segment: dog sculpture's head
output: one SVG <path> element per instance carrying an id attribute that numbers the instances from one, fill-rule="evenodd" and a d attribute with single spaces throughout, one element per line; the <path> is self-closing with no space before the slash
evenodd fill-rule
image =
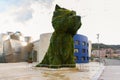
<path id="1" fill-rule="evenodd" d="M 53 27 L 57 33 L 58 32 L 69 33 L 73 35 L 76 34 L 77 30 L 80 28 L 81 24 L 81 17 L 76 15 L 76 12 L 75 11 L 71 11 L 67 9 L 59 7 L 60 6 L 56 5 L 52 20 L 52 23 Z"/>

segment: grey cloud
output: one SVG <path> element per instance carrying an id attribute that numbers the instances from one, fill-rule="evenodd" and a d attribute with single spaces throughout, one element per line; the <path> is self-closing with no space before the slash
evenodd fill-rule
<path id="1" fill-rule="evenodd" d="M 32 0 L 35 1 L 46 3 L 51 3 L 55 0 Z"/>
<path id="2" fill-rule="evenodd" d="M 56 0 L 34 0 L 32 1 L 38 2 L 44 6 L 44 7 L 49 8 L 53 5 L 51 4 Z"/>
<path id="3" fill-rule="evenodd" d="M 43 7 L 47 9 L 51 8 L 52 4 L 54 0 L 21 0 L 21 4 L 18 4 L 20 5 L 16 7 L 21 8 L 20 10 L 19 10 L 15 13 L 16 17 L 16 21 L 21 22 L 22 22 L 22 23 L 27 21 L 31 19 L 32 19 L 33 15 L 33 11 L 34 12 L 32 8 L 31 7 L 32 4 L 37 3 L 38 3 Z"/>
<path id="4" fill-rule="evenodd" d="M 19 9 L 15 12 L 16 19 L 15 20 L 19 22 L 23 22 L 22 23 L 27 21 L 31 19 L 32 19 L 33 15 L 32 17 L 34 11 L 33 10 L 31 7 L 32 3 L 32 0 L 21 0 L 21 4 L 18 5 L 20 6 L 15 6 Z"/>
<path id="5" fill-rule="evenodd" d="M 33 13 L 32 9 L 24 9 L 24 10 L 16 13 L 16 20 L 19 22 L 24 22 L 29 20 L 33 17 L 32 14 Z"/>

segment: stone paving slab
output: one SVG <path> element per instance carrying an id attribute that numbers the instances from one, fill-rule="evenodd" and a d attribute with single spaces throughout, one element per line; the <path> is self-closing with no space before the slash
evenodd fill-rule
<path id="1" fill-rule="evenodd" d="M 106 66 L 103 72 L 100 76 L 98 80 L 120 80 L 120 66 Z"/>
<path id="2" fill-rule="evenodd" d="M 30 64 L 23 62 L 21 63 L 1 63 L 0 66 L 0 80 L 93 80 L 93 77 L 95 77 L 101 69 L 101 65 L 98 64 L 100 63 L 95 62 L 91 62 L 87 64 L 77 64 L 77 68 L 63 68 L 57 69 L 43 68 L 39 68 L 33 67 L 37 64 L 36 63 Z"/>

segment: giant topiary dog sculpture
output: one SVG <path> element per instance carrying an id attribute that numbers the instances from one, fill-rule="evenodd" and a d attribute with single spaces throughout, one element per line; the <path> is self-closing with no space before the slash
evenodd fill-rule
<path id="1" fill-rule="evenodd" d="M 52 19 L 52 24 L 55 31 L 53 33 L 51 37 L 49 46 L 47 51 L 44 57 L 44 58 L 41 63 L 36 66 L 47 67 L 53 68 L 64 67 L 75 67 L 74 52 L 73 36 L 74 36 L 79 28 L 80 28 L 81 24 L 81 20 L 80 16 L 76 16 L 76 12 L 75 11 L 71 11 L 64 8 L 61 8 L 57 5 L 56 5 L 54 13 Z"/>

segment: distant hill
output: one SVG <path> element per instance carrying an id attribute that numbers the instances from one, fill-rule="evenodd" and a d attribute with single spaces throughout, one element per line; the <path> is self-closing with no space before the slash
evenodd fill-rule
<path id="1" fill-rule="evenodd" d="M 120 49 L 120 45 L 108 45 L 100 43 L 99 45 L 101 50 L 101 48 L 108 49 L 106 48 L 111 48 L 115 50 L 116 49 Z M 94 49 L 98 49 L 98 43 L 93 43 L 92 46 L 93 51 Z"/>

